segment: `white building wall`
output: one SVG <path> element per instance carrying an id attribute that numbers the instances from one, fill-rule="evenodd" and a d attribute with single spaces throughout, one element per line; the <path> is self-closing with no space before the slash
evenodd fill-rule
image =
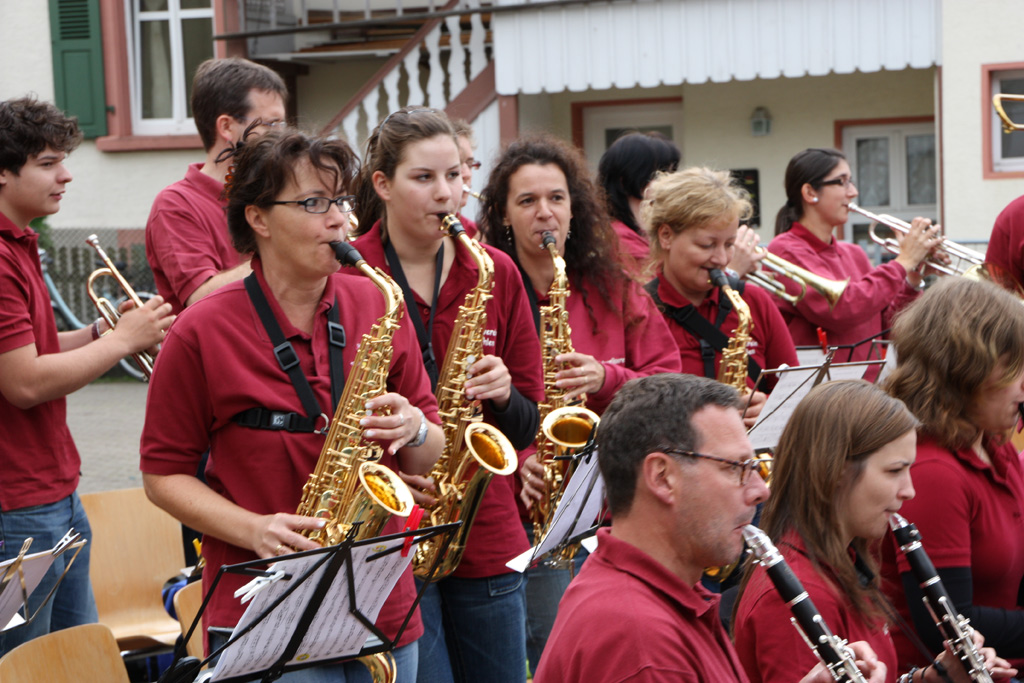
<path id="1" fill-rule="evenodd" d="M 1024 178 L 987 179 L 983 178 L 983 148 L 989 142 L 982 137 L 983 116 L 992 116 L 992 106 L 982 94 L 982 64 L 1023 62 L 1022 37 L 1024 33 L 1024 4 L 1018 0 L 972 0 L 968 2 L 946 0 L 942 6 L 942 44 L 943 56 L 941 106 L 942 128 L 941 135 L 945 225 L 947 233 L 952 239 L 987 241 L 996 216 L 1010 201 L 1024 193 Z"/>

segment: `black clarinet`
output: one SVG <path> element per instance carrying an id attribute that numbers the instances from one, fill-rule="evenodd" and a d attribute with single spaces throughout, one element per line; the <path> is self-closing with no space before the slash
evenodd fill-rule
<path id="1" fill-rule="evenodd" d="M 763 567 L 784 602 L 789 606 L 792 613 L 791 621 L 808 645 L 826 666 L 835 681 L 846 683 L 867 683 L 866 679 L 857 666 L 855 656 L 846 641 L 833 634 L 813 603 L 799 580 L 790 568 L 781 554 L 763 531 L 752 525 L 746 525 L 743 529 L 743 535 L 756 561 Z"/>
<path id="2" fill-rule="evenodd" d="M 900 549 L 904 554 L 919 585 L 924 603 L 943 639 L 952 652 L 958 657 L 972 681 L 979 683 L 992 683 L 993 679 L 984 666 L 984 660 L 974 643 L 973 636 L 974 629 L 970 625 L 968 619 L 958 614 L 933 564 L 923 547 L 918 529 L 899 514 L 893 513 L 890 518 L 889 523 Z"/>

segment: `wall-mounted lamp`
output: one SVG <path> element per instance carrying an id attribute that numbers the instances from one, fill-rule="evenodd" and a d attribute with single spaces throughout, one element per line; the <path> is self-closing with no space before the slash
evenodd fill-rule
<path id="1" fill-rule="evenodd" d="M 759 106 L 753 112 L 750 119 L 752 135 L 756 137 L 769 135 L 771 131 L 771 116 L 767 109 Z"/>

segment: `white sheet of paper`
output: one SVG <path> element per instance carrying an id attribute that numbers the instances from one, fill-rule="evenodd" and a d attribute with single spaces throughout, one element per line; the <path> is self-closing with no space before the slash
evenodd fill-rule
<path id="1" fill-rule="evenodd" d="M 19 625 L 26 620 L 17 612 L 24 604 L 21 582 L 17 575 L 13 575 L 0 595 L 0 621 L 4 630 Z M 51 548 L 40 552 L 25 555 L 21 567 L 21 571 L 24 576 L 26 593 L 30 596 L 41 582 L 53 563 L 54 557 Z M 11 559 L 0 564 L 0 577 L 15 560 Z"/>
<path id="2" fill-rule="evenodd" d="M 814 367 L 806 369 L 794 369 L 779 373 L 779 380 L 766 402 L 755 425 L 748 431 L 748 436 L 754 449 L 775 449 L 784 428 L 796 407 L 813 386 L 813 378 L 820 371 Z M 818 361 L 810 360 L 819 364 L 824 362 L 824 357 L 819 353 Z"/>
<path id="3" fill-rule="evenodd" d="M 506 563 L 513 571 L 524 572 L 533 564 L 535 560 L 544 556 L 564 541 L 591 528 L 595 520 L 600 513 L 604 498 L 604 484 L 597 465 L 597 454 L 596 449 L 588 459 L 581 461 L 570 479 L 557 508 L 549 530 L 537 545 Z M 588 496 L 586 491 L 596 476 L 596 481 Z"/>
<path id="4" fill-rule="evenodd" d="M 865 372 L 873 365 L 833 363 L 829 368 L 823 383 L 831 381 L 854 379 L 863 379 Z"/>
<path id="5" fill-rule="evenodd" d="M 255 628 L 223 652 L 213 675 L 213 681 L 265 670 L 274 664 L 281 655 L 325 568 L 321 567 Z M 371 633 L 349 611 L 349 591 L 344 567 L 335 578 L 290 664 L 325 660 L 358 655 Z M 404 558 L 399 551 L 366 563 L 366 557 L 403 543 L 403 538 L 388 542 L 374 543 L 352 549 L 356 605 L 371 622 L 375 622 L 382 605 L 413 557 L 416 543 Z M 239 631 L 253 621 L 289 587 L 290 581 L 285 580 L 272 583 L 253 598 L 235 630 Z M 274 570 L 283 570 L 296 580 L 319 560 L 319 556 L 280 560 L 273 565 Z"/>
<path id="6" fill-rule="evenodd" d="M 819 366 L 825 361 L 825 354 L 820 347 L 809 347 L 807 348 L 801 348 L 797 349 L 798 365 L 805 366 L 815 365 Z"/>

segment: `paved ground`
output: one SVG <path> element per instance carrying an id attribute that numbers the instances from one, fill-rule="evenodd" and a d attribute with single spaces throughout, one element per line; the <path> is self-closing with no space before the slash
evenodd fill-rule
<path id="1" fill-rule="evenodd" d="M 144 419 L 147 384 L 134 381 L 102 381 L 88 386 L 69 396 L 67 401 L 68 423 L 82 459 L 82 475 L 79 488 L 80 494 L 142 486 L 139 468 L 139 442 Z"/>

